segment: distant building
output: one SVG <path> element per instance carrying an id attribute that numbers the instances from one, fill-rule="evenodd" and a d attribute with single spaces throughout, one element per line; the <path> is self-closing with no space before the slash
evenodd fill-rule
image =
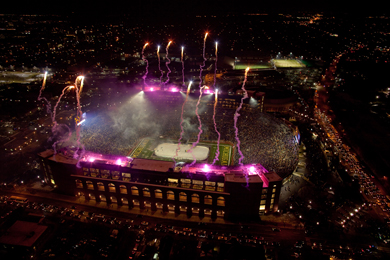
<path id="1" fill-rule="evenodd" d="M 0 245 L 3 252 L 2 255 L 8 256 L 12 256 L 12 259 L 28 259 L 32 258 L 38 250 L 43 244 L 47 236 L 47 232 L 48 226 L 35 222 L 16 220 L 0 237 Z"/>

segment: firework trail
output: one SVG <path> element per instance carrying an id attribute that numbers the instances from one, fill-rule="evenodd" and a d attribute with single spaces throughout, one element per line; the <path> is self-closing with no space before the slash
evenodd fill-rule
<path id="1" fill-rule="evenodd" d="M 57 123 L 55 119 L 56 115 L 56 110 L 62 97 L 64 96 L 66 90 L 69 90 L 75 88 L 74 86 L 69 86 L 65 87 L 62 91 L 62 93 L 59 98 L 53 109 L 52 120 L 53 124 L 54 123 L 53 128 L 54 130 L 57 125 Z"/>
<path id="2" fill-rule="evenodd" d="M 206 33 L 204 38 L 203 51 L 203 62 L 201 66 L 200 64 L 200 73 L 199 77 L 200 81 L 199 84 L 199 88 L 203 87 L 202 86 L 202 73 L 203 69 L 205 66 L 206 57 L 205 56 L 205 46 L 208 33 Z"/>
<path id="3" fill-rule="evenodd" d="M 58 133 L 58 127 L 56 119 L 55 120 L 56 115 L 56 111 L 58 106 L 61 99 L 64 95 L 66 90 L 72 89 L 75 87 L 73 86 L 66 86 L 62 91 L 62 93 L 59 98 L 56 104 L 53 109 L 52 118 L 53 125 L 52 130 L 53 136 L 57 131 Z M 56 144 L 62 140 L 57 140 L 53 145 L 54 154 L 57 154 L 56 149 Z M 71 132 L 68 126 L 65 127 L 67 127 L 70 134 L 71 134 Z"/>
<path id="4" fill-rule="evenodd" d="M 217 149 L 215 157 L 212 164 L 213 166 L 218 159 L 219 161 L 219 157 L 220 151 L 219 153 L 220 137 L 220 133 L 217 128 L 215 117 L 216 113 L 216 109 L 218 97 L 218 89 L 215 88 L 216 82 L 217 61 L 218 55 L 217 57 L 218 48 L 218 44 L 216 41 L 216 48 L 215 52 L 216 58 L 215 62 L 214 79 L 213 88 L 215 92 L 215 99 L 213 115 L 213 121 L 215 130 L 218 135 L 217 144 Z"/>
<path id="5" fill-rule="evenodd" d="M 144 83 L 144 87 L 147 86 L 146 82 L 146 78 L 148 73 L 148 61 L 145 57 L 144 53 L 145 49 L 148 45 L 148 43 L 145 43 L 145 44 L 142 49 L 142 59 L 146 64 L 146 71 L 142 78 L 143 78 Z M 80 91 L 81 93 L 81 88 Z"/>
<path id="6" fill-rule="evenodd" d="M 218 134 L 217 145 L 217 149 L 214 160 L 213 161 L 212 165 L 214 165 L 217 160 L 219 160 L 219 156 L 220 152 L 219 150 L 220 140 L 220 133 L 217 128 L 215 116 L 216 114 L 216 109 L 218 97 L 218 90 L 215 90 L 215 101 L 214 105 L 213 118 L 214 128 L 217 134 Z"/>
<path id="7" fill-rule="evenodd" d="M 44 77 L 41 89 L 40 90 L 38 98 L 39 102 L 41 99 L 41 95 L 43 90 L 44 90 L 46 83 L 47 75 L 47 71 L 45 71 Z"/>
<path id="8" fill-rule="evenodd" d="M 197 137 L 197 141 L 193 143 L 190 149 L 189 148 L 189 152 L 191 152 L 194 158 L 194 161 L 189 165 L 191 166 L 195 164 L 196 162 L 195 156 L 193 155 L 192 150 L 192 149 L 196 147 L 199 142 L 201 134 L 203 133 L 202 128 L 201 119 L 198 112 L 198 109 L 202 95 L 204 87 L 204 86 L 200 88 L 200 93 L 197 104 L 196 105 L 196 109 L 195 111 L 198 119 L 199 125 L 198 130 L 199 128 L 199 132 Z"/>
<path id="9" fill-rule="evenodd" d="M 188 99 L 189 91 L 190 93 L 190 88 L 192 84 L 192 82 L 191 80 L 188 86 L 185 101 L 183 102 L 181 114 L 180 128 L 181 128 L 180 136 L 178 140 L 178 146 L 176 150 L 176 153 L 175 157 L 179 156 L 178 155 L 178 151 L 180 150 L 181 140 L 184 132 L 183 125 L 183 119 L 184 107 Z"/>
<path id="10" fill-rule="evenodd" d="M 82 112 L 80 104 L 80 94 L 81 94 L 78 87 L 77 82 L 80 81 L 80 89 L 82 89 L 84 78 L 83 76 L 78 76 L 75 81 L 76 94 L 77 106 L 77 110 L 76 117 L 79 121 L 81 120 Z M 74 158 L 77 159 L 77 158 L 81 159 L 81 156 L 77 157 L 79 156 L 77 155 L 80 148 L 80 132 L 81 124 L 76 124 L 76 133 L 77 141 L 76 139 L 77 144 L 77 148 L 75 153 L 74 154 Z"/>
<path id="11" fill-rule="evenodd" d="M 82 143 L 81 148 L 81 150 L 80 155 L 78 161 L 76 165 L 77 168 L 81 168 L 81 163 L 80 165 L 81 160 L 84 156 L 86 152 L 85 149 L 85 147 Z"/>
<path id="12" fill-rule="evenodd" d="M 215 47 L 215 54 L 216 58 L 215 62 L 214 77 L 213 89 L 215 90 L 216 78 L 217 67 L 218 55 L 218 42 L 216 42 Z"/>
<path id="13" fill-rule="evenodd" d="M 169 42 L 166 48 L 166 59 L 167 59 L 166 63 L 165 63 L 168 70 L 167 75 L 167 79 L 164 83 L 164 88 L 165 86 L 169 81 L 169 75 L 171 72 L 170 67 L 169 69 L 170 60 L 168 56 L 168 51 L 169 47 L 172 42 L 173 41 L 169 41 Z"/>
<path id="14" fill-rule="evenodd" d="M 159 44 L 157 50 L 158 64 L 158 68 L 161 74 L 160 77 L 160 85 L 162 82 L 163 72 L 161 68 L 160 60 L 160 56 L 159 51 L 160 51 L 160 47 Z"/>
<path id="15" fill-rule="evenodd" d="M 45 88 L 46 84 L 47 74 L 48 74 L 46 70 L 45 72 L 44 77 L 41 89 L 40 90 L 38 98 L 38 101 L 41 101 L 43 99 L 46 103 L 47 104 L 46 109 L 48 114 L 51 114 L 51 105 L 49 101 L 44 97 L 41 97 L 42 93 L 42 92 Z"/>
<path id="16" fill-rule="evenodd" d="M 68 141 L 69 141 L 72 135 L 72 133 L 70 129 L 67 125 L 63 124 L 63 126 L 64 126 L 67 128 L 68 132 L 68 136 L 65 138 L 55 141 L 52 146 L 54 151 L 54 157 L 57 154 L 56 149 L 58 143 L 60 142 L 64 143 Z"/>
<path id="17" fill-rule="evenodd" d="M 241 101 L 239 106 L 236 110 L 234 117 L 235 139 L 236 137 L 237 144 L 237 148 L 240 155 L 239 161 L 239 165 L 241 166 L 243 165 L 242 160 L 243 162 L 244 157 L 241 151 L 240 146 L 240 141 L 238 135 L 237 121 L 239 116 L 240 116 L 239 111 L 241 110 L 243 102 L 244 99 L 248 98 L 247 92 L 245 88 L 245 84 L 247 80 L 247 74 L 249 70 L 249 66 L 245 71 L 245 78 L 242 87 L 243 92 L 244 90 L 244 97 L 241 98 Z"/>
<path id="18" fill-rule="evenodd" d="M 182 47 L 181 50 L 181 55 L 182 71 L 182 85 L 185 86 L 185 82 L 184 69 L 185 69 L 184 66 L 184 58 L 183 60 L 184 47 Z M 188 97 L 188 94 L 187 95 Z"/>
<path id="19" fill-rule="evenodd" d="M 203 132 L 202 129 L 201 119 L 198 113 L 198 109 L 203 92 L 204 85 L 203 87 L 202 84 L 202 72 L 203 68 L 205 65 L 206 58 L 205 57 L 205 46 L 208 33 L 206 33 L 204 38 L 203 51 L 203 62 L 201 66 L 200 64 L 200 73 L 199 77 L 200 81 L 199 83 L 200 93 L 197 104 L 196 105 L 196 110 L 195 110 L 197 118 L 198 118 L 199 125 L 198 130 L 199 128 L 199 132 L 197 137 L 197 141 L 193 143 L 191 148 L 189 150 L 192 154 L 192 149 L 196 147 L 199 142 L 200 138 L 200 136 L 202 133 Z M 194 161 L 190 164 L 191 166 L 196 163 L 196 159 L 194 159 Z"/>

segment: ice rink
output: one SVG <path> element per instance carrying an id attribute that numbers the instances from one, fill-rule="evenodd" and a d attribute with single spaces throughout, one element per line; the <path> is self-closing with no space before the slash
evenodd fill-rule
<path id="1" fill-rule="evenodd" d="M 193 148 L 191 152 L 187 151 L 191 148 L 192 145 L 185 145 L 181 144 L 180 146 L 180 150 L 177 151 L 177 155 L 176 156 L 176 151 L 178 148 L 178 144 L 168 143 L 163 143 L 161 144 L 160 144 L 154 149 L 155 155 L 160 157 L 167 158 L 174 158 L 178 160 L 192 160 L 196 159 L 198 161 L 202 161 L 207 159 L 209 154 L 209 148 L 204 146 L 197 146 Z"/>

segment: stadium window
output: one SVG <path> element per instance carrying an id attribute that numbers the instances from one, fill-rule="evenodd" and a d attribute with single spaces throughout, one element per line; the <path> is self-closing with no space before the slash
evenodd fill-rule
<path id="1" fill-rule="evenodd" d="M 99 169 L 91 168 L 90 169 L 91 177 L 99 177 Z"/>
<path id="2" fill-rule="evenodd" d="M 96 199 L 95 195 L 90 193 L 89 195 L 88 195 L 90 200 L 96 200 Z"/>
<path id="3" fill-rule="evenodd" d="M 273 188 L 272 193 L 275 193 L 276 192 L 276 188 Z"/>
<path id="4" fill-rule="evenodd" d="M 159 209 L 163 209 L 163 204 L 158 202 L 157 204 L 156 202 L 156 208 Z"/>
<path id="5" fill-rule="evenodd" d="M 76 183 L 76 188 L 83 188 L 83 184 L 82 181 L 77 179 L 76 181 L 75 179 Z"/>
<path id="6" fill-rule="evenodd" d="M 110 199 L 111 203 L 117 204 L 117 198 L 113 196 L 111 196 Z"/>
<path id="7" fill-rule="evenodd" d="M 172 186 L 177 187 L 178 185 L 178 179 L 168 178 L 168 186 Z"/>
<path id="8" fill-rule="evenodd" d="M 275 197 L 275 193 L 271 195 L 273 196 L 270 198 L 274 198 Z"/>
<path id="9" fill-rule="evenodd" d="M 122 204 L 126 205 L 130 204 L 129 203 L 127 198 L 121 198 Z"/>
<path id="10" fill-rule="evenodd" d="M 137 187 L 136 186 L 132 186 L 131 189 L 131 194 L 137 196 L 139 196 L 139 191 Z"/>
<path id="11" fill-rule="evenodd" d="M 187 202 L 187 194 L 183 192 L 180 192 L 179 195 L 179 201 L 186 202 Z"/>
<path id="12" fill-rule="evenodd" d="M 259 210 L 261 211 L 265 211 L 265 205 L 260 205 Z"/>
<path id="13" fill-rule="evenodd" d="M 223 192 L 224 190 L 224 183 L 222 183 L 218 182 L 217 185 L 217 191 L 219 192 Z"/>
<path id="14" fill-rule="evenodd" d="M 154 192 L 155 198 L 162 199 L 163 195 L 161 190 L 160 189 L 156 189 Z"/>
<path id="15" fill-rule="evenodd" d="M 266 200 L 261 200 L 260 203 L 260 205 L 265 205 L 266 204 Z"/>
<path id="16" fill-rule="evenodd" d="M 205 181 L 205 185 L 208 186 L 214 186 L 217 184 L 215 182 Z"/>
<path id="17" fill-rule="evenodd" d="M 224 197 L 221 196 L 217 198 L 217 206 L 225 206 L 225 201 Z"/>
<path id="18" fill-rule="evenodd" d="M 225 212 L 221 210 L 218 210 L 217 213 L 217 217 L 224 217 Z"/>
<path id="19" fill-rule="evenodd" d="M 101 178 L 103 178 L 108 179 L 110 176 L 110 171 L 105 169 L 101 170 Z"/>
<path id="20" fill-rule="evenodd" d="M 111 172 L 112 176 L 112 179 L 117 180 L 118 180 L 120 176 L 119 171 L 113 171 Z"/>
<path id="21" fill-rule="evenodd" d="M 205 190 L 206 190 L 214 191 L 215 189 L 216 182 L 215 184 L 215 182 L 205 181 Z"/>
<path id="22" fill-rule="evenodd" d="M 139 200 L 135 200 L 137 199 L 133 200 L 133 205 L 135 206 L 139 206 L 140 204 Z"/>
<path id="23" fill-rule="evenodd" d="M 173 191 L 167 191 L 167 199 L 170 200 L 175 200 L 175 196 Z"/>
<path id="24" fill-rule="evenodd" d="M 84 167 L 83 170 L 84 177 L 85 176 L 90 176 L 89 169 Z"/>
<path id="25" fill-rule="evenodd" d="M 268 190 L 265 188 L 262 189 L 262 194 L 267 194 Z"/>
<path id="26" fill-rule="evenodd" d="M 175 208 L 175 205 L 171 204 L 168 204 L 167 207 L 169 212 L 174 212 Z"/>
<path id="27" fill-rule="evenodd" d="M 125 185 L 120 185 L 119 187 L 121 195 L 122 194 L 127 194 L 127 187 Z"/>
<path id="28" fill-rule="evenodd" d="M 86 181 L 86 183 L 87 189 L 94 190 L 94 187 L 92 182 L 90 181 Z"/>
<path id="29" fill-rule="evenodd" d="M 144 201 L 144 206 L 147 208 L 151 208 L 151 202 L 149 201 Z"/>
<path id="30" fill-rule="evenodd" d="M 193 189 L 203 189 L 203 181 L 201 180 L 192 180 L 193 185 Z"/>
<path id="31" fill-rule="evenodd" d="M 261 199 L 266 199 L 267 198 L 267 194 L 262 194 L 261 197 Z"/>
<path id="32" fill-rule="evenodd" d="M 179 206 L 180 212 L 187 212 L 187 206 Z"/>
<path id="33" fill-rule="evenodd" d="M 116 192 L 116 188 L 114 184 L 113 183 L 109 183 L 108 186 L 109 192 Z"/>
<path id="34" fill-rule="evenodd" d="M 191 199 L 192 203 L 199 203 L 199 195 L 195 193 L 193 195 L 192 193 Z"/>
<path id="35" fill-rule="evenodd" d="M 207 194 L 204 198 L 204 204 L 211 205 L 212 205 L 212 196 L 208 195 Z"/>
<path id="36" fill-rule="evenodd" d="M 122 173 L 122 180 L 125 181 L 131 181 L 131 174 L 129 173 Z"/>
<path id="37" fill-rule="evenodd" d="M 205 215 L 209 215 L 209 217 L 212 213 L 212 210 L 210 209 L 204 209 L 204 213 Z"/>
<path id="38" fill-rule="evenodd" d="M 146 197 L 151 197 L 150 192 L 150 190 L 149 189 L 145 187 L 144 189 L 143 187 L 143 196 Z"/>
<path id="39" fill-rule="evenodd" d="M 271 203 L 273 206 L 274 203 L 274 199 L 271 199 Z"/>
<path id="40" fill-rule="evenodd" d="M 105 188 L 103 183 L 102 182 L 98 182 L 97 185 L 98 190 L 101 191 L 105 191 Z"/>
<path id="41" fill-rule="evenodd" d="M 192 209 L 192 213 L 195 214 L 199 214 L 200 209 L 196 207 L 195 207 L 193 208 Z"/>
<path id="42" fill-rule="evenodd" d="M 191 186 L 191 180 L 189 179 L 180 179 L 182 189 L 183 188 L 190 188 Z"/>

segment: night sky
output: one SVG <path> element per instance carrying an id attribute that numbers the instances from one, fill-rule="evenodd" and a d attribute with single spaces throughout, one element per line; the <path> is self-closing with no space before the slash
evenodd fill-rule
<path id="1" fill-rule="evenodd" d="M 6 3 L 2 3 L 0 13 L 16 13 L 59 14 L 75 13 L 84 15 L 84 17 L 97 16 L 104 14 L 127 14 L 136 16 L 141 18 L 158 19 L 162 19 L 168 17 L 177 17 L 196 14 L 211 14 L 215 15 L 231 13 L 276 12 L 322 12 L 360 14 L 381 14 L 386 12 L 385 8 L 376 2 L 371 6 L 366 1 L 364 5 L 356 3 L 347 4 L 340 4 L 340 1 L 310 1 L 306 0 L 302 1 L 289 1 L 285 0 L 273 1 L 248 1 L 216 0 L 212 1 L 200 0 L 182 1 L 176 0 L 165 1 L 145 0 L 114 0 L 103 2 L 90 0 L 80 1 L 73 0 L 65 1 L 50 1 L 46 0 L 38 1 L 9 1 Z"/>

